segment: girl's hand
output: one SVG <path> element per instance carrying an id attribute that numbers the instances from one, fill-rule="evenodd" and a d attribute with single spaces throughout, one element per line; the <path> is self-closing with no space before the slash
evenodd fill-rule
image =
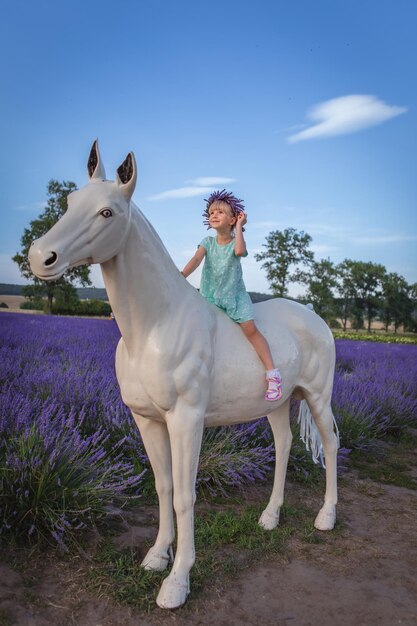
<path id="1" fill-rule="evenodd" d="M 236 225 L 240 225 L 242 228 L 247 222 L 247 215 L 246 213 L 242 211 L 241 213 L 240 211 L 237 217 Z"/>

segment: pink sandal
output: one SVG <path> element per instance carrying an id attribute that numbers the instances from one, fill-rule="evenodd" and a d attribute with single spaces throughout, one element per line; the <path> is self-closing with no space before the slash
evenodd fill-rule
<path id="1" fill-rule="evenodd" d="M 264 396 L 265 400 L 272 402 L 279 400 L 282 396 L 282 379 L 280 374 L 278 370 L 274 370 L 272 375 L 267 375 L 266 379 L 268 383 L 268 388 Z M 272 372 L 270 373 L 267 374 L 272 374 Z"/>

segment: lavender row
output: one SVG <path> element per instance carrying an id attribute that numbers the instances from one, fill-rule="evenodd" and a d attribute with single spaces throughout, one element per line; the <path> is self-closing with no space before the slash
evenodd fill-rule
<path id="1" fill-rule="evenodd" d="M 0 318 L 0 462 L 0 533 L 17 532 L 31 536 L 42 535 L 65 547 L 74 532 L 104 518 L 109 503 L 122 505 L 129 497 L 140 495 L 150 478 L 147 459 L 139 433 L 127 408 L 122 403 L 114 371 L 114 351 L 120 336 L 115 322 L 108 320 L 76 319 L 3 313 Z M 414 382 L 417 378 L 417 346 L 394 345 L 338 340 L 333 407 L 341 434 L 342 460 L 350 449 L 364 449 L 380 438 L 397 433 L 416 422 L 417 396 Z M 202 450 L 199 475 L 199 486 L 215 494 L 252 480 L 265 477 L 273 465 L 274 455 L 269 428 L 264 419 L 252 424 L 206 431 Z"/>

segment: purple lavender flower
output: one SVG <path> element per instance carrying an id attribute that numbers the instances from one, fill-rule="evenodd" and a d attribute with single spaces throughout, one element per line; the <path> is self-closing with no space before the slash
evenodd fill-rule
<path id="1" fill-rule="evenodd" d="M 337 340 L 336 345 L 337 360 L 332 403 L 335 416 L 339 426 L 342 445 L 348 448 L 362 449 L 368 447 L 371 442 L 391 434 L 395 435 L 407 428 L 416 426 L 417 418 L 417 394 L 414 382 L 417 378 L 417 346 L 411 345 L 378 343 L 361 341 Z"/>
<path id="2" fill-rule="evenodd" d="M 106 320 L 68 318 L 2 313 L 0 319 L 0 494 L 0 535 L 16 534 L 48 537 L 63 548 L 69 544 L 70 536 L 106 517 L 106 506 L 113 501 L 124 502 L 130 497 L 140 495 L 150 475 L 148 461 L 139 432 L 129 410 L 122 401 L 114 370 L 114 354 L 120 335 L 116 325 Z M 342 449 L 339 453 L 339 462 L 345 463 L 351 449 L 365 449 L 384 436 L 398 433 L 417 423 L 417 346 L 336 340 L 337 361 L 333 397 L 333 409 L 340 431 Z M 270 428 L 266 420 L 262 419 L 247 425 L 205 430 L 198 481 L 210 493 L 224 493 L 228 490 L 268 476 L 275 458 Z"/>
<path id="3" fill-rule="evenodd" d="M 147 462 L 139 434 L 128 409 L 122 404 L 114 370 L 114 352 L 119 336 L 114 324 L 101 320 L 77 320 L 5 313 L 1 319 L 0 338 L 0 493 L 0 534 L 10 533 L 50 539 L 64 549 L 78 529 L 91 526 L 105 517 L 105 508 L 109 502 L 118 502 L 121 507 L 130 498 L 141 493 Z"/>

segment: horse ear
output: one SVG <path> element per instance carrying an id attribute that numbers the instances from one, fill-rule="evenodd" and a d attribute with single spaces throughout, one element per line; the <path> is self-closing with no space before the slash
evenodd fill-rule
<path id="1" fill-rule="evenodd" d="M 89 157 L 87 166 L 89 178 L 94 179 L 105 180 L 106 177 L 104 167 L 102 163 L 99 151 L 98 144 L 98 140 L 95 140 L 92 146 Z"/>
<path id="2" fill-rule="evenodd" d="M 133 152 L 130 152 L 124 161 L 117 170 L 116 181 L 122 192 L 127 200 L 130 201 L 135 189 L 137 177 L 137 170 L 135 158 Z"/>

